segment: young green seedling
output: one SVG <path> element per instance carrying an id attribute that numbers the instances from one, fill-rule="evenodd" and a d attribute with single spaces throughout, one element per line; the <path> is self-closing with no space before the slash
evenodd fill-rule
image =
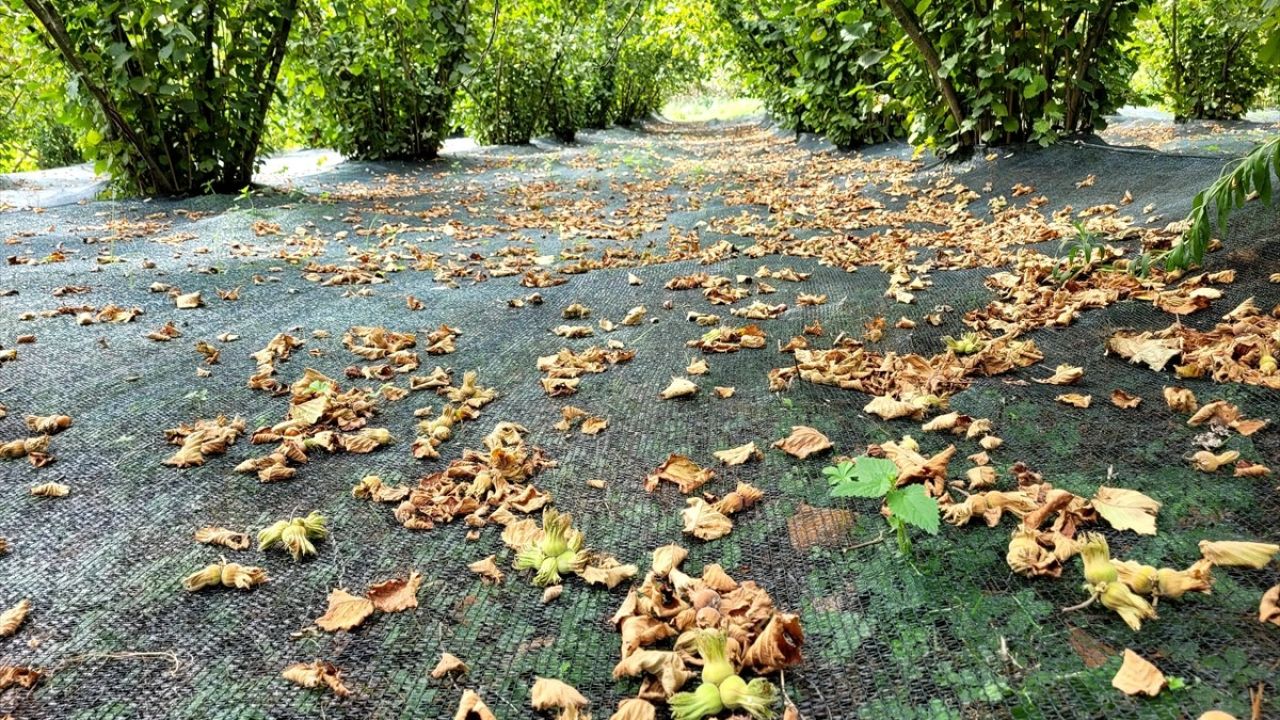
<path id="1" fill-rule="evenodd" d="M 932 535 L 938 532 L 941 511 L 936 500 L 928 495 L 922 485 L 914 484 L 899 488 L 894 485 L 898 475 L 897 466 L 890 460 L 861 456 L 851 462 L 847 461 L 824 468 L 823 473 L 828 479 L 831 497 L 883 498 L 885 504 L 891 512 L 887 521 L 896 534 L 900 549 L 904 554 L 910 552 L 911 544 L 907 531 L 907 525 L 916 527 Z"/>

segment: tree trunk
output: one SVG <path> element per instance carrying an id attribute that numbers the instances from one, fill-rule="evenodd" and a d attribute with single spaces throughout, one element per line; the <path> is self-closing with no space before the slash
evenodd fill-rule
<path id="1" fill-rule="evenodd" d="M 912 10 L 908 9 L 901 0 L 883 0 L 885 5 L 899 22 L 905 33 L 921 54 L 939 89 L 957 126 L 962 144 L 972 145 L 972 134 L 962 130 L 967 114 L 957 92 L 949 77 L 943 74 L 940 59 L 932 43 L 923 30 Z"/>
<path id="2" fill-rule="evenodd" d="M 1096 16 L 1090 18 L 1088 37 L 1077 58 L 1073 72 L 1067 82 L 1066 89 L 1065 130 L 1069 133 L 1076 133 L 1083 97 L 1079 89 L 1079 84 L 1088 70 L 1095 52 L 1106 32 L 1111 13 L 1115 4 L 1115 0 L 1105 0 Z"/>
<path id="3" fill-rule="evenodd" d="M 66 29 L 65 24 L 55 8 L 42 0 L 23 0 L 27 7 L 46 30 L 69 68 L 99 104 L 111 128 L 133 148 L 147 168 L 149 183 L 156 192 L 169 195 L 176 194 L 179 190 L 171 184 L 163 171 L 151 155 L 145 142 L 123 117 L 106 91 L 100 87 L 92 80 L 87 66 L 76 49 Z"/>

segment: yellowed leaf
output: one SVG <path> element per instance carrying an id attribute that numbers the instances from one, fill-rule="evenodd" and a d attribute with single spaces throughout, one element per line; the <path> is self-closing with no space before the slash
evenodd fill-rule
<path id="1" fill-rule="evenodd" d="M 1117 530 L 1132 530 L 1138 534 L 1149 535 L 1156 535 L 1156 514 L 1161 507 L 1160 503 L 1137 491 L 1101 486 L 1090 502 L 1097 513 Z"/>
<path id="2" fill-rule="evenodd" d="M 605 417 L 593 416 L 584 420 L 581 425 L 581 432 L 586 435 L 591 436 L 597 435 L 608 427 L 609 422 Z"/>
<path id="3" fill-rule="evenodd" d="M 25 620 L 30 610 L 32 605 L 29 599 L 23 599 L 17 604 L 0 614 L 0 638 L 7 637 L 14 635 Z"/>
<path id="4" fill-rule="evenodd" d="M 684 532 L 703 540 L 714 540 L 729 534 L 733 527 L 732 520 L 699 497 L 692 497 L 687 500 L 687 506 L 682 512 L 683 526 Z"/>
<path id="5" fill-rule="evenodd" d="M 1265 592 L 1261 599 L 1259 614 L 1259 621 L 1265 623 L 1270 623 L 1280 626 L 1280 583 Z"/>
<path id="6" fill-rule="evenodd" d="M 669 455 L 667 459 L 646 478 L 645 489 L 651 492 L 655 490 L 660 482 L 665 481 L 675 483 L 679 488 L 680 492 L 687 494 L 694 491 L 715 477 L 715 471 L 701 467 L 688 457 L 674 453 Z"/>
<path id="7" fill-rule="evenodd" d="M 328 597 L 328 607 L 326 611 L 315 623 L 318 627 L 328 632 L 349 631 L 358 626 L 374 612 L 374 604 L 367 598 L 353 595 L 340 588 L 331 591 Z"/>
<path id="8" fill-rule="evenodd" d="M 826 436 L 816 429 L 806 426 L 793 426 L 791 434 L 787 437 L 775 442 L 773 446 L 799 459 L 804 459 L 813 454 L 830 449 L 833 445 Z"/>
<path id="9" fill-rule="evenodd" d="M 1122 389 L 1114 389 L 1111 394 L 1110 399 L 1113 405 L 1122 409 L 1132 409 L 1138 407 L 1142 401 L 1141 397 L 1129 393 Z"/>
<path id="10" fill-rule="evenodd" d="M 1058 365 L 1051 377 L 1040 379 L 1036 379 L 1035 382 L 1043 384 L 1062 385 L 1071 385 L 1076 383 L 1083 377 L 1084 371 L 1082 367 L 1067 365 Z"/>
<path id="11" fill-rule="evenodd" d="M 326 686 L 336 695 L 340 697 L 346 697 L 351 695 L 350 690 L 342 683 L 340 670 L 330 662 L 317 660 L 310 663 L 297 663 L 289 666 L 282 673 L 282 677 L 296 684 L 306 688 L 316 688 L 322 685 Z"/>
<path id="12" fill-rule="evenodd" d="M 1265 567 L 1280 550 L 1280 545 L 1274 544 L 1243 541 L 1217 541 L 1201 540 L 1199 546 L 1203 557 L 1215 566 L 1234 566 L 1258 569 Z"/>
<path id="13" fill-rule="evenodd" d="M 750 442 L 743 445 L 725 450 L 713 452 L 713 455 L 724 464 L 730 466 L 740 465 L 752 459 L 760 460 L 764 455 L 758 450 L 754 442 Z"/>
<path id="14" fill-rule="evenodd" d="M 692 396 L 698 392 L 698 386 L 687 379 L 683 378 L 673 377 L 670 384 L 659 395 L 664 399 L 671 399 Z"/>
<path id="15" fill-rule="evenodd" d="M 481 576 L 486 583 L 501 584 L 504 579 L 504 575 L 497 565 L 495 555 L 491 555 L 481 560 L 470 564 L 467 567 L 472 571 Z"/>
<path id="16" fill-rule="evenodd" d="M 497 717 L 473 690 L 467 689 L 463 693 L 453 720 L 498 720 Z"/>
<path id="17" fill-rule="evenodd" d="M 1058 402 L 1080 408 L 1087 408 L 1090 406 L 1092 399 L 1091 395 L 1071 393 L 1059 395 L 1055 398 Z"/>
<path id="18" fill-rule="evenodd" d="M 469 667 L 460 659 L 451 653 L 444 652 L 436 665 L 430 674 L 432 678 L 439 679 L 451 673 L 463 674 L 469 671 Z"/>
<path id="19" fill-rule="evenodd" d="M 590 702 L 577 690 L 561 680 L 537 677 L 530 691 L 530 701 L 533 708 L 538 710 L 559 709 L 578 709 L 586 707 Z"/>
<path id="20" fill-rule="evenodd" d="M 411 571 L 407 578 L 395 578 L 368 586 L 367 594 L 368 598 L 376 609 L 382 612 L 397 612 L 418 607 L 417 593 L 422 579 L 421 574 L 415 571 Z"/>
<path id="21" fill-rule="evenodd" d="M 1127 695 L 1145 695 L 1154 698 L 1165 686 L 1166 681 L 1162 672 L 1154 665 L 1130 649 L 1126 649 L 1123 654 L 1124 659 L 1121 667 L 1112 680 L 1112 685 Z"/>

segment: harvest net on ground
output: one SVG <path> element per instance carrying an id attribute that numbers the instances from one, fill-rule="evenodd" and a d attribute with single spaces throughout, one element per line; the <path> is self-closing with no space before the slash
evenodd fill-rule
<path id="1" fill-rule="evenodd" d="M 348 165 L 288 192 L 263 197 L 103 203 L 0 214 L 4 246 L 0 437 L 12 459 L 0 460 L 0 606 L 31 605 L 1 649 L 9 683 L 0 708 L 18 718 L 454 717 L 460 702 L 482 701 L 498 718 L 530 717 L 535 678 L 557 679 L 577 689 L 598 719 L 640 693 L 666 718 L 665 695 L 698 686 L 697 654 L 681 630 L 715 623 L 739 643 L 743 675 L 769 677 L 805 718 L 1194 717 L 1215 708 L 1240 717 L 1276 715 L 1280 627 L 1266 619 L 1264 594 L 1280 580 L 1277 564 L 1241 568 L 1216 541 L 1278 542 L 1277 434 L 1276 365 L 1280 219 L 1255 203 L 1239 213 L 1203 272 L 1140 279 L 1107 266 L 1173 239 L 1192 192 L 1216 176 L 1222 162 L 1072 146 L 999 152 L 961 165 L 925 167 L 896 145 L 852 155 L 816 151 L 757 127 L 656 126 L 645 132 L 597 133 L 575 148 L 493 150 L 455 156 L 425 167 Z M 913 530 L 911 554 L 900 553 L 875 500 L 831 498 L 823 467 L 865 453 L 888 457 L 941 501 L 946 522 L 935 536 Z M 1103 603 L 1063 613 L 1088 598 L 1078 547 L 1090 532 L 1106 537 L 1113 558 L 1182 571 L 1183 597 L 1168 587 L 1136 631 Z M 515 562 L 547 506 L 569 514 L 588 552 L 566 564 L 559 597 L 549 598 Z M 1164 672 L 1155 698 L 1127 694 L 1112 685 L 1128 649 Z M 292 551 L 199 544 L 192 536 L 206 526 L 232 531 L 209 539 L 240 546 L 282 519 L 274 535 Z M 1074 265 L 1054 261 L 1079 222 L 1093 239 Z M 445 651 L 464 661 L 467 670 L 431 676 Z M 647 668 L 613 669 L 640 651 L 657 651 Z M 323 532 L 289 519 L 325 516 Z M 681 612 L 713 605 L 714 618 Z"/>

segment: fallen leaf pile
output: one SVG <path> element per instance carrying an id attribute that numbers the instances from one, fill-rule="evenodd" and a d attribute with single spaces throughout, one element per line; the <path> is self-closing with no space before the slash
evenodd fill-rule
<path id="1" fill-rule="evenodd" d="M 1280 352 L 1280 319 L 1254 313 L 1216 325 L 1212 330 L 1204 331 L 1176 323 L 1163 330 L 1139 333 L 1122 331 L 1115 334 L 1108 340 L 1107 346 L 1110 351 L 1132 362 L 1145 364 L 1153 370 L 1159 371 L 1178 358 L 1172 369 L 1179 378 L 1208 378 L 1220 383 L 1235 382 L 1280 390 L 1280 372 L 1277 368 L 1277 356 Z"/>
<path id="2" fill-rule="evenodd" d="M 318 451 L 331 453 L 344 452 L 360 454 L 371 452 L 392 442 L 392 436 L 387 429 L 366 427 L 376 410 L 377 398 L 367 390 L 358 388 L 344 391 L 336 381 L 312 369 L 307 369 L 302 377 L 289 387 L 290 398 L 286 420 L 272 426 L 257 428 L 250 438 L 254 445 L 279 442 L 277 449 L 269 454 L 244 461 L 234 468 L 239 473 L 256 473 L 261 482 L 274 482 L 293 478 L 297 471 L 295 466 L 307 463 L 312 455 Z"/>
<path id="3" fill-rule="evenodd" d="M 547 504 L 550 497 L 528 482 L 542 469 L 554 465 L 538 448 L 528 449 L 523 438 L 526 428 L 513 423 L 501 422 L 484 438 L 484 451 L 468 449 L 444 469 L 424 477 L 395 510 L 396 519 L 411 530 L 430 530 L 438 523 L 448 523 L 464 515 L 468 525 L 476 529 L 498 519 L 511 520 L 511 512 L 532 513 Z"/>
<path id="4" fill-rule="evenodd" d="M 539 357 L 537 361 L 537 369 L 546 376 L 541 381 L 542 387 L 548 396 L 555 397 L 571 395 L 577 392 L 581 377 L 585 374 L 596 374 L 604 372 L 614 365 L 631 361 L 635 356 L 635 351 L 618 348 L 607 349 L 596 346 L 592 346 L 577 353 L 566 348 L 553 355 Z"/>
<path id="5" fill-rule="evenodd" d="M 726 657 L 736 674 L 748 672 L 762 677 L 800 664 L 803 635 L 798 616 L 776 610 L 768 593 L 754 582 L 734 580 L 717 565 L 705 565 L 700 577 L 691 576 L 679 569 L 688 552 L 676 544 L 655 549 L 651 569 L 640 585 L 632 589 L 611 620 L 621 635 L 621 658 L 613 671 L 614 678 L 640 678 L 638 699 L 655 704 L 668 701 L 692 680 L 702 662 L 695 653 L 696 640 L 702 632 L 717 631 L 727 636 Z"/>

